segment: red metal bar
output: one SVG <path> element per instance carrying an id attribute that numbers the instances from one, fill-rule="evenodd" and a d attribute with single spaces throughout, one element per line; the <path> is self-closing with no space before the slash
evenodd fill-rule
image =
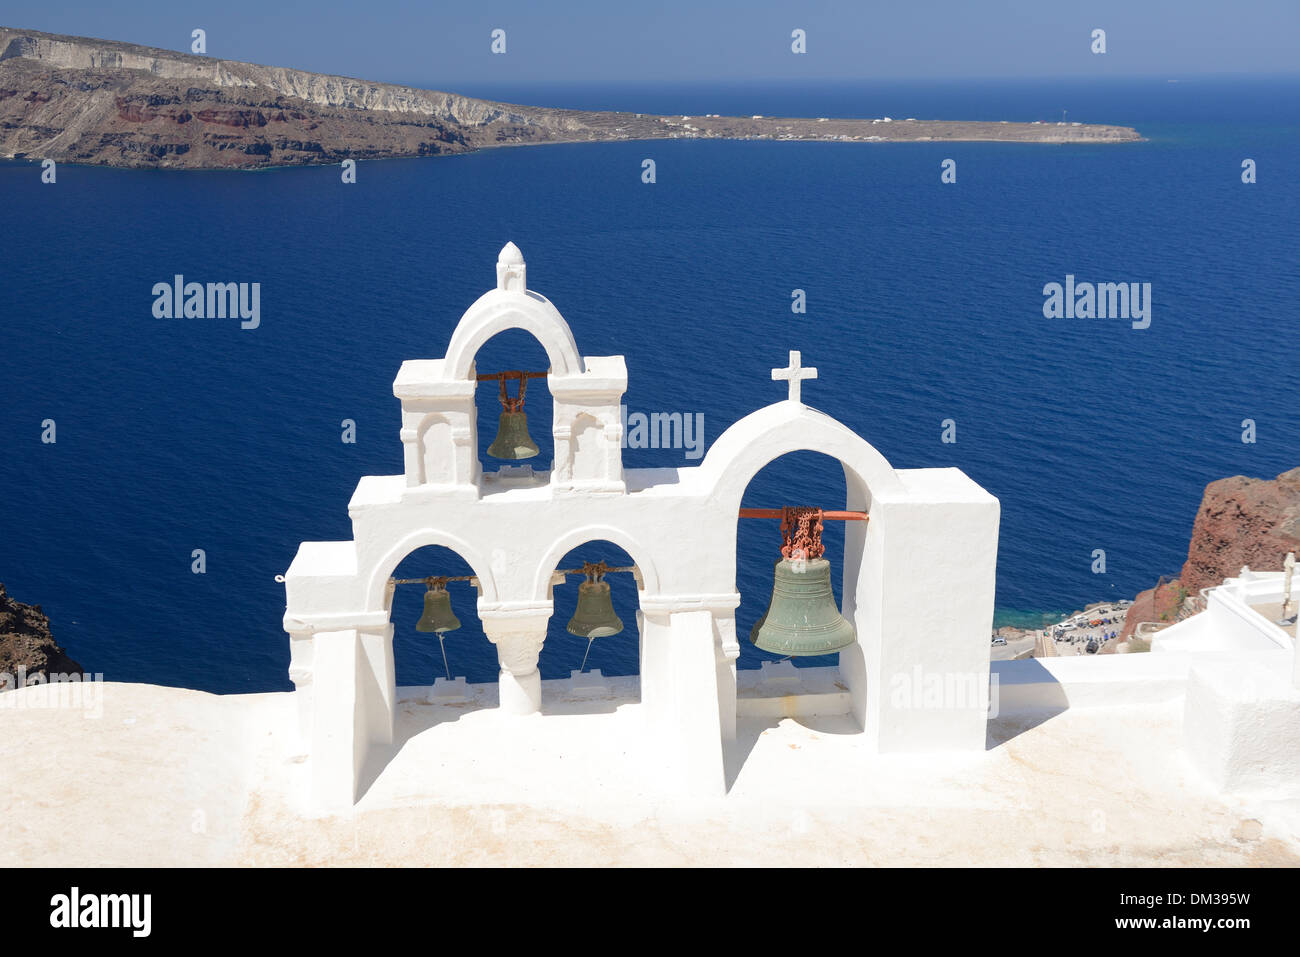
<path id="1" fill-rule="evenodd" d="M 550 372 L 529 372 L 509 371 L 502 373 L 476 374 L 476 381 L 498 380 L 503 375 L 510 379 L 518 379 L 525 378 L 530 379 L 547 377 Z"/>
<path id="2" fill-rule="evenodd" d="M 746 518 L 779 519 L 783 518 L 782 509 L 747 508 L 742 506 L 739 510 L 739 517 Z M 866 521 L 870 518 L 867 513 L 855 511 L 822 511 L 823 520 Z"/>

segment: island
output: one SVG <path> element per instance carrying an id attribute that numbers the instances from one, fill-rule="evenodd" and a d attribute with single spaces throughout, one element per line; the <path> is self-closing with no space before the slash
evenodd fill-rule
<path id="1" fill-rule="evenodd" d="M 252 64 L 118 42 L 0 27 L 0 159 L 39 160 L 120 167 L 183 169 L 253 169 L 280 166 L 336 164 L 342 161 L 457 154 L 494 146 L 673 139 L 733 139 L 854 142 L 1002 142 L 1048 144 L 1102 144 L 1141 141 L 1141 136 L 1131 127 L 1074 123 L 977 122 L 882 118 L 867 119 L 691 116 L 589 111 L 517 105 L 352 78 Z"/>

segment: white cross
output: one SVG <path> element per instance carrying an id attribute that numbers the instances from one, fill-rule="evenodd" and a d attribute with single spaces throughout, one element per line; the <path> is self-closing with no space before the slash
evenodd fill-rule
<path id="1" fill-rule="evenodd" d="M 797 351 L 789 351 L 789 367 L 782 369 L 771 369 L 772 380 L 788 380 L 789 394 L 789 400 L 795 402 L 801 402 L 801 380 L 806 379 L 814 379 L 819 376 L 816 367 L 805 368 L 801 366 L 801 353 Z"/>

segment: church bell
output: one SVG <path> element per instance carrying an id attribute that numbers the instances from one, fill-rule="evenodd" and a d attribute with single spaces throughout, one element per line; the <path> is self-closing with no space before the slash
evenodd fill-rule
<path id="1" fill-rule="evenodd" d="M 798 656 L 830 654 L 852 644 L 856 641 L 855 629 L 839 612 L 832 593 L 830 561 L 822 558 L 805 561 L 806 571 L 798 572 L 796 563 L 786 558 L 776 563 L 773 592 L 767 609 L 751 632 L 751 641 L 761 649 L 776 654 Z"/>
<path id="2" fill-rule="evenodd" d="M 840 614 L 832 591 L 830 562 L 823 557 L 824 549 L 821 540 L 823 512 L 817 507 L 786 507 L 782 511 L 783 558 L 775 564 L 773 592 L 766 611 L 751 631 L 750 641 L 765 651 L 788 656 L 828 655 L 852 644 L 856 639 L 855 628 Z"/>
<path id="3" fill-rule="evenodd" d="M 498 459 L 521 460 L 537 456 L 540 450 L 529 434 L 526 414 L 523 410 L 527 383 L 526 375 L 520 372 L 498 373 L 499 396 L 503 409 L 499 419 L 498 434 L 487 451 L 488 455 Z M 508 395 L 506 384 L 508 378 L 517 378 L 519 382 L 519 396 L 513 398 Z"/>
<path id="4" fill-rule="evenodd" d="M 522 411 L 514 412 L 501 412 L 497 436 L 487 451 L 490 456 L 500 459 L 519 460 L 531 458 L 539 454 L 539 448 L 529 435 L 526 413 Z"/>
<path id="5" fill-rule="evenodd" d="M 418 632 L 434 632 L 440 634 L 456 630 L 461 626 L 452 609 L 450 596 L 445 587 L 445 581 L 431 580 L 425 596 L 423 614 L 415 626 Z"/>
<path id="6" fill-rule="evenodd" d="M 589 563 L 583 567 L 588 579 L 580 585 L 577 606 L 574 614 L 567 624 L 567 631 L 577 636 L 590 639 L 618 635 L 623 629 L 623 624 L 614 611 L 609 583 L 605 581 L 599 564 L 594 566 Z"/>

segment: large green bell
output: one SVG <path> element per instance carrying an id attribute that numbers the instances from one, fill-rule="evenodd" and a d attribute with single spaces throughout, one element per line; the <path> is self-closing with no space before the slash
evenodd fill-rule
<path id="1" fill-rule="evenodd" d="M 623 624 L 613 609 L 609 583 L 601 580 L 583 582 L 579 587 L 578 603 L 574 614 L 567 625 L 568 632 L 588 639 L 613 636 L 623 631 Z"/>
<path id="2" fill-rule="evenodd" d="M 531 458 L 539 454 L 539 448 L 529 435 L 526 412 L 520 411 L 515 412 L 503 411 L 500 416 L 497 436 L 487 451 L 490 456 L 500 459 L 519 460 Z"/>
<path id="3" fill-rule="evenodd" d="M 751 632 L 751 641 L 763 650 L 782 655 L 803 656 L 833 653 L 854 643 L 856 636 L 854 626 L 841 615 L 835 603 L 831 585 L 829 560 L 818 558 L 805 561 L 806 571 L 797 572 L 795 563 L 785 558 L 775 564 L 774 586 L 768 608 Z"/>
<path id="4" fill-rule="evenodd" d="M 433 583 L 429 587 L 424 600 L 424 613 L 415 626 L 418 632 L 435 632 L 440 634 L 456 630 L 461 626 L 452 609 L 450 596 L 443 584 Z"/>

